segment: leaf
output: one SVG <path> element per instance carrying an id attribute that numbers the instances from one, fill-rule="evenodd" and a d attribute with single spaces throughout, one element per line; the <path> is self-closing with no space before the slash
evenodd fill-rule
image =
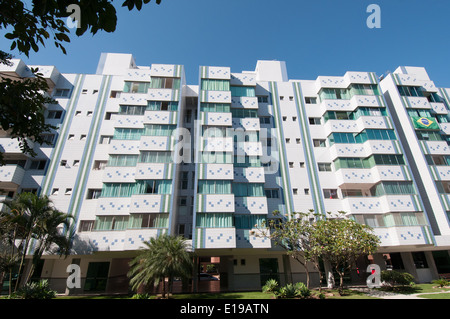
<path id="1" fill-rule="evenodd" d="M 12 40 L 16 38 L 16 36 L 11 33 L 7 33 L 6 35 L 5 33 L 5 38 L 10 39 L 8 40 Z"/>

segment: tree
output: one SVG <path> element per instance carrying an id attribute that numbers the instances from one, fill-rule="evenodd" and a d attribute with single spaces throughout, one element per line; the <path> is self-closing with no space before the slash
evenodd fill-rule
<path id="1" fill-rule="evenodd" d="M 25 259 L 33 239 L 37 242 L 33 254 L 31 270 L 24 281 L 25 285 L 31 277 L 38 261 L 45 252 L 52 252 L 52 249 L 57 248 L 59 255 L 68 254 L 70 246 L 70 238 L 61 230 L 61 226 L 69 226 L 72 217 L 57 210 L 52 204 L 51 200 L 46 196 L 38 196 L 32 193 L 21 193 L 12 200 L 3 202 L 9 209 L 1 214 L 0 221 L 2 225 L 6 225 L 7 229 L 13 230 L 11 239 L 12 245 L 11 257 L 16 250 L 19 256 L 18 274 L 21 273 L 25 263 Z M 15 286 L 15 290 L 17 290 L 19 283 L 19 278 Z"/>
<path id="2" fill-rule="evenodd" d="M 345 272 L 350 270 L 353 265 L 360 256 L 372 254 L 376 251 L 380 242 L 379 238 L 373 234 L 372 230 L 368 225 L 359 224 L 353 220 L 349 219 L 344 216 L 345 212 L 341 212 L 337 217 L 319 219 L 315 224 L 312 239 L 313 242 L 312 246 L 315 255 L 320 256 L 325 260 L 329 261 L 340 278 L 339 293 L 343 294 L 343 280 Z"/>
<path id="3" fill-rule="evenodd" d="M 317 258 L 312 254 L 311 239 L 312 233 L 314 230 L 313 225 L 310 221 L 309 218 L 314 215 L 312 210 L 308 213 L 292 213 L 290 218 L 281 217 L 279 210 L 272 213 L 276 218 L 269 221 L 268 224 L 269 228 L 264 229 L 264 226 L 258 229 L 258 236 L 270 238 L 274 241 L 275 244 L 286 250 L 287 254 L 301 264 L 305 269 L 307 281 L 306 285 L 309 289 L 310 281 L 310 275 L 308 267 L 308 262 L 313 262 L 316 267 L 319 271 L 318 263 L 315 262 Z"/>
<path id="4" fill-rule="evenodd" d="M 51 41 L 66 55 L 65 43 L 70 42 L 70 30 L 67 23 L 69 17 L 74 12 L 70 9 L 75 5 L 79 10 L 79 19 L 75 34 L 80 37 L 89 30 L 94 36 L 98 31 L 115 32 L 117 21 L 116 10 L 111 0 L 49 0 L 43 1 L 37 0 L 29 1 L 7 0 L 0 0 L 0 29 L 8 30 L 4 37 L 11 41 L 10 50 L 17 50 L 28 57 L 31 51 L 38 52 L 41 46 L 45 47 L 47 41 Z M 27 140 L 29 139 L 40 144 L 45 143 L 42 133 L 49 133 L 55 127 L 45 124 L 44 112 L 46 104 L 57 103 L 47 95 L 49 88 L 47 83 L 37 69 L 32 69 L 30 74 L 25 77 L 16 77 L 0 72 L 0 125 L 2 129 L 8 132 L 11 137 L 19 140 L 19 145 L 22 151 L 32 156 L 36 156 Z M 131 10 L 136 9 L 141 10 L 143 4 L 147 4 L 151 0 L 125 0 L 121 5 Z M 11 65 L 12 54 L 0 50 L 0 64 Z M 0 151 L 0 166 L 2 163 L 2 155 Z M 156 0 L 156 4 L 160 4 L 161 0 Z"/>
<path id="5" fill-rule="evenodd" d="M 130 263 L 130 271 L 127 273 L 130 278 L 130 284 L 133 290 L 137 290 L 142 286 L 147 287 L 152 284 L 155 286 L 162 284 L 162 297 L 165 298 L 166 292 L 166 277 L 169 284 L 168 291 L 169 295 L 172 291 L 172 282 L 175 277 L 188 278 L 191 276 L 193 267 L 192 256 L 188 249 L 188 245 L 185 239 L 180 236 L 172 236 L 165 234 L 156 238 L 152 238 L 148 241 L 144 242 L 145 247 Z"/>

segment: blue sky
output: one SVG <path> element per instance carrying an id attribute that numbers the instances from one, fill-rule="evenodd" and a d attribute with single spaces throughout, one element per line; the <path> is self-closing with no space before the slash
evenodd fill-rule
<path id="1" fill-rule="evenodd" d="M 199 65 L 230 66 L 233 73 L 245 70 L 254 70 L 257 60 L 286 60 L 289 79 L 315 79 L 320 75 L 342 75 L 347 71 L 372 71 L 380 75 L 388 71 L 393 71 L 400 65 L 426 67 L 430 76 L 437 86 L 450 87 L 449 59 L 450 55 L 450 18 L 450 1 L 442 0 L 273 0 L 163 0 L 159 6 L 153 0 L 140 11 L 129 12 L 127 8 L 121 8 L 121 0 L 117 1 L 118 23 L 116 32 L 109 34 L 101 31 L 94 36 L 86 34 L 79 38 L 74 35 L 70 44 L 66 46 L 68 54 L 64 55 L 50 43 L 37 53 L 31 53 L 29 59 L 15 52 L 16 57 L 30 64 L 56 65 L 62 73 L 95 73 L 101 52 L 132 53 L 138 65 L 149 65 L 153 63 L 185 64 L 188 83 L 197 84 Z M 379 4 L 381 11 L 381 29 L 369 29 L 366 24 L 368 4 Z M 2 37 L 2 49 L 10 46 Z"/>

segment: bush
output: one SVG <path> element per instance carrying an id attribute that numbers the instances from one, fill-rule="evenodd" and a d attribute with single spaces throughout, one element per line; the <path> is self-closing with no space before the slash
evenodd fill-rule
<path id="1" fill-rule="evenodd" d="M 415 277 L 410 274 L 405 272 L 401 272 L 393 270 L 386 270 L 381 272 L 381 279 L 383 286 L 386 286 L 391 288 L 398 287 L 413 286 L 414 284 L 414 278 Z"/>
<path id="2" fill-rule="evenodd" d="M 305 284 L 301 282 L 299 282 L 295 284 L 286 284 L 288 285 L 282 287 L 275 293 L 277 298 L 309 298 L 311 295 L 311 291 L 307 288 Z"/>
<path id="3" fill-rule="evenodd" d="M 447 280 L 443 278 L 441 278 L 437 280 L 433 280 L 432 283 L 439 286 L 441 288 L 445 286 L 450 286 L 450 281 Z"/>
<path id="4" fill-rule="evenodd" d="M 130 298 L 133 299 L 150 299 L 150 295 L 147 293 L 143 293 L 145 294 L 135 294 Z"/>
<path id="5" fill-rule="evenodd" d="M 262 288 L 262 292 L 265 293 L 273 293 L 277 291 L 278 287 L 278 282 L 274 279 L 268 279 L 265 284 Z"/>
<path id="6" fill-rule="evenodd" d="M 51 290 L 47 280 L 40 280 L 42 281 L 29 283 L 24 286 L 20 288 L 14 293 L 11 295 L 11 299 L 51 299 L 56 297 L 56 291 Z"/>

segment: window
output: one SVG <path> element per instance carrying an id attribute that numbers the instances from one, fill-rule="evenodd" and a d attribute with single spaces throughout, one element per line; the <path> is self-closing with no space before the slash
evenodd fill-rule
<path id="1" fill-rule="evenodd" d="M 124 105 L 123 105 L 120 105 L 120 109 L 119 114 L 124 115 L 144 115 L 145 111 L 147 107 L 145 106 Z"/>
<path id="2" fill-rule="evenodd" d="M 94 226 L 95 220 L 82 220 L 81 222 L 80 220 L 79 230 L 77 231 L 82 232 L 88 232 L 92 231 Z"/>
<path id="3" fill-rule="evenodd" d="M 426 158 L 428 165 L 445 166 L 449 166 L 450 164 L 450 156 L 446 155 L 426 155 Z"/>
<path id="4" fill-rule="evenodd" d="M 256 215 L 258 214 L 252 215 L 243 215 L 235 214 L 234 217 L 234 222 L 236 229 L 251 229 L 255 228 L 260 227 L 263 225 L 267 225 L 267 220 L 266 215 Z"/>
<path id="5" fill-rule="evenodd" d="M 279 190 L 277 189 L 265 189 L 265 196 L 268 198 L 279 198 Z"/>
<path id="6" fill-rule="evenodd" d="M 296 143 L 299 144 L 301 143 L 301 139 L 300 138 L 296 138 Z"/>
<path id="7" fill-rule="evenodd" d="M 337 190 L 338 189 L 323 189 L 323 192 L 324 198 L 331 199 L 338 199 Z"/>
<path id="8" fill-rule="evenodd" d="M 74 134 L 69 134 L 68 136 L 68 140 L 73 140 L 74 138 Z"/>
<path id="9" fill-rule="evenodd" d="M 172 161 L 172 152 L 170 151 L 141 151 L 140 157 L 139 158 L 139 162 L 146 163 L 171 163 Z"/>
<path id="10" fill-rule="evenodd" d="M 163 89 L 179 89 L 180 87 L 181 82 L 180 78 L 162 77 L 151 77 L 151 79 L 150 88 Z"/>
<path id="11" fill-rule="evenodd" d="M 230 84 L 229 80 L 206 79 L 205 79 L 201 79 L 201 90 L 210 91 L 230 91 Z"/>
<path id="12" fill-rule="evenodd" d="M 176 125 L 171 125 L 155 124 L 152 124 L 148 125 L 144 125 L 143 135 L 148 136 L 171 136 L 173 131 L 176 129 Z"/>
<path id="13" fill-rule="evenodd" d="M 51 195 L 58 195 L 59 191 L 59 189 L 57 188 L 53 188 L 55 189 L 52 189 Z"/>
<path id="14" fill-rule="evenodd" d="M 231 194 L 231 181 L 225 180 L 199 180 L 198 183 L 198 193 L 201 194 Z"/>
<path id="15" fill-rule="evenodd" d="M 260 124 L 270 124 L 271 122 L 270 117 L 260 117 Z"/>
<path id="16" fill-rule="evenodd" d="M 150 88 L 150 83 L 148 82 L 137 82 L 125 81 L 123 92 L 126 93 L 147 93 L 149 86 Z"/>
<path id="17" fill-rule="evenodd" d="M 95 162 L 94 160 L 93 170 L 101 170 L 105 169 L 105 168 L 107 165 L 107 161 L 105 160 L 96 160 Z"/>
<path id="18" fill-rule="evenodd" d="M 32 161 L 31 161 L 29 169 L 32 170 L 44 170 L 46 165 L 47 160 L 34 160 Z"/>
<path id="19" fill-rule="evenodd" d="M 56 89 L 54 95 L 52 96 L 57 97 L 68 97 L 70 92 L 70 89 Z"/>
<path id="20" fill-rule="evenodd" d="M 255 109 L 236 108 L 231 108 L 232 117 L 237 118 L 257 118 L 258 116 L 257 110 Z"/>
<path id="21" fill-rule="evenodd" d="M 319 95 L 321 99 L 321 100 L 332 99 L 342 99 L 349 100 L 351 97 L 350 91 L 346 89 L 336 88 L 325 88 L 320 91 Z"/>
<path id="22" fill-rule="evenodd" d="M 95 221 L 95 226 L 94 226 L 96 231 L 107 230 L 118 230 L 118 231 L 127 229 L 128 223 L 128 216 L 97 216 L 96 220 Z"/>
<path id="23" fill-rule="evenodd" d="M 113 91 L 115 90 L 111 91 L 110 96 L 110 98 L 119 98 L 120 96 L 120 92 L 122 91 Z"/>
<path id="24" fill-rule="evenodd" d="M 117 112 L 106 112 L 105 116 L 105 120 L 111 120 L 113 115 L 118 114 Z"/>
<path id="25" fill-rule="evenodd" d="M 317 98 L 315 97 L 305 97 L 305 103 L 308 104 L 317 104 Z"/>
<path id="26" fill-rule="evenodd" d="M 233 187 L 232 188 L 233 194 L 237 197 L 260 197 L 264 196 L 265 192 L 264 191 L 264 184 L 258 183 L 233 183 Z"/>
<path id="27" fill-rule="evenodd" d="M 110 142 L 112 138 L 112 136 L 100 136 L 99 143 L 100 144 L 110 144 Z"/>
<path id="28" fill-rule="evenodd" d="M 231 96 L 238 97 L 254 97 L 256 96 L 255 91 L 255 87 L 243 86 L 231 86 L 230 88 L 231 92 Z"/>
<path id="29" fill-rule="evenodd" d="M 86 199 L 96 199 L 101 197 L 101 195 L 102 189 L 88 189 L 87 195 Z"/>
<path id="30" fill-rule="evenodd" d="M 314 147 L 326 147 L 326 140 L 324 139 L 313 139 L 313 143 Z"/>
<path id="31" fill-rule="evenodd" d="M 318 167 L 319 171 L 331 172 L 331 163 L 318 163 Z"/>
<path id="32" fill-rule="evenodd" d="M 42 145 L 43 147 L 47 146 L 51 145 L 50 146 L 54 144 L 55 136 L 55 134 L 44 134 L 40 136 L 43 140 L 43 144 Z"/>
<path id="33" fill-rule="evenodd" d="M 319 118 L 309 118 L 309 124 L 312 125 L 320 125 L 321 123 L 321 119 Z"/>
<path id="34" fill-rule="evenodd" d="M 298 194 L 298 189 L 297 188 L 293 188 L 293 194 L 296 195 Z"/>
<path id="35" fill-rule="evenodd" d="M 440 141 L 444 140 L 444 139 L 440 133 L 436 131 L 424 131 L 416 130 L 416 134 L 418 139 L 420 140 L 429 141 Z"/>
<path id="36" fill-rule="evenodd" d="M 231 105 L 226 103 L 210 103 L 202 102 L 200 105 L 200 111 L 203 112 L 230 112 L 231 110 Z M 237 110 L 233 112 L 238 112 L 236 111 L 241 109 L 235 109 Z M 233 115 L 233 117 L 236 117 L 236 115 Z"/>
<path id="37" fill-rule="evenodd" d="M 139 140 L 141 137 L 145 129 L 120 128 L 115 128 L 113 139 L 122 140 Z"/>
<path id="38" fill-rule="evenodd" d="M 258 96 L 258 102 L 261 103 L 268 103 L 268 96 Z"/>
<path id="39" fill-rule="evenodd" d="M 233 214 L 227 213 L 197 213 L 196 218 L 196 227 L 205 228 L 229 228 L 234 226 L 233 223 Z"/>
<path id="40" fill-rule="evenodd" d="M 110 155 L 110 157 L 108 161 L 108 166 L 128 167 L 132 166 L 136 166 L 138 158 L 138 155 Z"/>
<path id="41" fill-rule="evenodd" d="M 183 189 L 188 189 L 189 176 L 189 172 L 182 172 L 180 182 L 180 188 Z"/>
<path id="42" fill-rule="evenodd" d="M 259 156 L 234 156 L 234 167 L 261 167 L 261 162 Z"/>
<path id="43" fill-rule="evenodd" d="M 134 229 L 139 228 L 168 228 L 168 214 L 162 213 L 145 213 L 143 214 L 131 214 L 129 227 Z"/>
<path id="44" fill-rule="evenodd" d="M 436 181 L 436 186 L 437 188 L 439 193 L 444 194 L 450 194 L 450 182 L 446 181 Z"/>
<path id="45" fill-rule="evenodd" d="M 289 166 L 290 168 L 294 168 L 294 163 L 293 162 L 289 162 Z"/>
<path id="46" fill-rule="evenodd" d="M 406 86 L 398 86 L 398 89 L 401 96 L 414 97 L 422 97 L 423 95 L 421 88 L 422 87 Z"/>
<path id="47" fill-rule="evenodd" d="M 71 195 L 72 193 L 72 188 L 66 188 L 65 193 L 65 195 Z"/>
<path id="48" fill-rule="evenodd" d="M 170 101 L 149 101 L 147 106 L 145 110 L 150 111 L 177 111 L 178 109 L 178 102 Z"/>
<path id="49" fill-rule="evenodd" d="M 405 165 L 405 163 L 403 155 L 383 154 L 376 154 L 374 155 L 373 155 L 375 162 L 375 164 L 380 165 Z"/>
<path id="50" fill-rule="evenodd" d="M 415 194 L 415 188 L 412 182 L 405 182 L 401 181 L 397 182 L 389 182 L 385 181 L 387 182 L 381 182 L 374 186 L 370 189 L 371 196 L 395 195 L 406 195 Z"/>
<path id="51" fill-rule="evenodd" d="M 61 119 L 63 112 L 64 111 L 49 111 L 48 114 L 47 118 L 50 119 Z"/>
<path id="52" fill-rule="evenodd" d="M 304 194 L 307 195 L 309 195 L 309 188 L 305 188 L 304 190 Z"/>
<path id="53" fill-rule="evenodd" d="M 233 163 L 233 160 L 232 153 L 220 152 L 203 152 L 200 159 L 201 163 L 210 163 L 225 164 L 229 164 Z"/>
<path id="54" fill-rule="evenodd" d="M 380 95 L 380 92 L 378 88 L 378 85 L 374 84 L 352 84 L 350 87 L 351 94 L 354 95 Z"/>

